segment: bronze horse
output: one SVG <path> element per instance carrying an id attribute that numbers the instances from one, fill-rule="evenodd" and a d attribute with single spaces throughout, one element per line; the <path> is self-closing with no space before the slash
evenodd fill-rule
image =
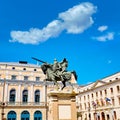
<path id="1" fill-rule="evenodd" d="M 54 84 L 58 86 L 58 81 L 61 81 L 63 85 L 63 88 L 62 86 L 61 90 L 65 88 L 66 86 L 66 82 L 70 82 L 69 83 L 72 87 L 72 85 L 70 81 L 73 73 L 74 76 L 76 81 L 77 80 L 77 76 L 75 71 L 68 72 L 66 71 L 62 72 L 61 75 L 57 76 L 59 75 L 55 74 L 55 72 L 53 70 L 53 65 L 45 63 L 44 62 L 41 66 L 41 68 L 43 72 L 47 77 L 45 80 L 47 81 L 51 81 L 55 83 Z"/>

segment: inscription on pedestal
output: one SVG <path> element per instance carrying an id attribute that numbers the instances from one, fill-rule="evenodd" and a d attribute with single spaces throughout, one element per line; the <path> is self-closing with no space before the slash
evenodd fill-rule
<path id="1" fill-rule="evenodd" d="M 59 107 L 58 111 L 59 109 L 59 119 L 71 119 L 71 105 L 60 105 L 57 107 Z"/>

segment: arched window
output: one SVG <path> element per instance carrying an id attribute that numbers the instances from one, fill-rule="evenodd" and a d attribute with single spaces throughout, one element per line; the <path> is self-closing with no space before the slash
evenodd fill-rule
<path id="1" fill-rule="evenodd" d="M 28 102 L 28 90 L 24 90 L 22 95 L 23 101 L 24 102 Z"/>
<path id="2" fill-rule="evenodd" d="M 17 120 L 16 113 L 17 112 L 11 111 L 7 114 L 7 120 Z"/>
<path id="3" fill-rule="evenodd" d="M 13 89 L 11 90 L 10 91 L 9 102 L 15 102 L 16 92 L 16 91 L 17 90 Z"/>
<path id="4" fill-rule="evenodd" d="M 105 113 L 103 111 L 101 114 L 102 120 L 105 120 Z"/>
<path id="5" fill-rule="evenodd" d="M 113 94 L 113 88 L 110 88 L 111 94 Z"/>
<path id="6" fill-rule="evenodd" d="M 105 88 L 104 93 L 105 91 L 105 95 L 107 95 L 107 90 Z"/>
<path id="7" fill-rule="evenodd" d="M 42 120 L 42 113 L 40 111 L 36 111 L 34 114 L 34 120 Z"/>
<path id="8" fill-rule="evenodd" d="M 117 92 L 120 92 L 120 88 L 119 85 L 115 87 L 117 87 Z"/>
<path id="9" fill-rule="evenodd" d="M 40 102 L 40 92 L 41 91 L 37 90 L 35 92 L 35 102 Z"/>
<path id="10" fill-rule="evenodd" d="M 84 103 L 84 107 L 86 110 L 86 103 Z"/>
<path id="11" fill-rule="evenodd" d="M 92 92 L 92 94 L 92 99 L 94 96 Z"/>
<path id="12" fill-rule="evenodd" d="M 23 111 L 21 114 L 21 120 L 30 120 L 30 115 L 28 111 Z"/>
<path id="13" fill-rule="evenodd" d="M 117 116 L 116 111 L 113 111 L 114 116 L 115 120 L 116 120 Z"/>

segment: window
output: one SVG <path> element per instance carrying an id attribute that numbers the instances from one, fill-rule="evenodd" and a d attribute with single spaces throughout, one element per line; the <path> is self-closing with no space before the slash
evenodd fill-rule
<path id="1" fill-rule="evenodd" d="M 21 120 L 30 120 L 30 115 L 28 111 L 23 111 L 21 114 Z"/>
<path id="2" fill-rule="evenodd" d="M 113 88 L 110 88 L 111 93 L 113 94 Z"/>
<path id="3" fill-rule="evenodd" d="M 84 103 L 84 106 L 86 110 L 86 103 Z"/>
<path id="4" fill-rule="evenodd" d="M 92 99 L 93 97 L 93 92 L 92 94 Z"/>
<path id="5" fill-rule="evenodd" d="M 24 80 L 27 81 L 28 80 L 28 76 L 24 76 Z"/>
<path id="6" fill-rule="evenodd" d="M 80 108 L 82 111 L 82 104 L 80 104 Z"/>
<path id="7" fill-rule="evenodd" d="M 84 100 L 86 100 L 86 97 L 84 95 Z"/>
<path id="8" fill-rule="evenodd" d="M 120 106 L 120 97 L 118 97 L 119 104 Z"/>
<path id="9" fill-rule="evenodd" d="M 79 97 L 80 102 L 81 101 L 81 97 Z"/>
<path id="10" fill-rule="evenodd" d="M 40 79 L 40 77 L 36 77 L 36 81 L 39 81 Z"/>
<path id="11" fill-rule="evenodd" d="M 117 87 L 117 92 L 120 92 L 120 87 L 119 86 L 115 86 Z"/>
<path id="12" fill-rule="evenodd" d="M 34 114 L 34 120 L 42 120 L 42 113 L 40 111 L 36 111 Z"/>
<path id="13" fill-rule="evenodd" d="M 102 96 L 102 91 L 100 91 L 100 95 Z"/>
<path id="14" fill-rule="evenodd" d="M 16 115 L 17 117 L 16 112 L 12 111 L 11 111 L 7 114 L 7 120 L 17 120 L 17 118 Z"/>
<path id="15" fill-rule="evenodd" d="M 40 92 L 41 91 L 37 90 L 35 92 L 35 102 L 40 102 Z"/>
<path id="16" fill-rule="evenodd" d="M 116 111 L 113 111 L 114 116 L 115 120 L 116 120 L 117 116 Z"/>
<path id="17" fill-rule="evenodd" d="M 104 90 L 105 94 L 106 96 L 107 94 L 107 90 Z"/>
<path id="18" fill-rule="evenodd" d="M 98 97 L 98 92 L 96 92 L 96 97 Z"/>
<path id="19" fill-rule="evenodd" d="M 28 102 L 28 90 L 24 90 L 22 95 L 23 101 L 23 102 L 27 103 L 25 102 Z"/>
<path id="20" fill-rule="evenodd" d="M 15 89 L 11 89 L 13 90 L 10 90 L 10 95 L 9 102 L 15 102 L 15 96 L 16 98 L 15 93 L 16 93 Z"/>
<path id="21" fill-rule="evenodd" d="M 112 100 L 112 105 L 115 105 L 115 102 L 113 97 Z"/>
<path id="22" fill-rule="evenodd" d="M 90 103 L 88 101 L 88 106 L 90 109 Z"/>
<path id="23" fill-rule="evenodd" d="M 100 101 L 101 101 L 101 105 L 104 106 L 105 104 L 105 100 L 101 98 Z"/>
<path id="24" fill-rule="evenodd" d="M 11 78 L 12 80 L 16 80 L 16 75 L 12 75 Z"/>
<path id="25" fill-rule="evenodd" d="M 89 100 L 89 96 L 88 94 L 88 98 Z"/>

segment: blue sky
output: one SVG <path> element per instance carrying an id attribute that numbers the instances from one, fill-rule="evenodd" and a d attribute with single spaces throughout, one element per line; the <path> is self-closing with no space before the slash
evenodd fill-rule
<path id="1" fill-rule="evenodd" d="M 63 61 L 63 58 L 67 58 L 69 64 L 68 71 L 75 70 L 78 75 L 78 84 L 87 84 L 94 81 L 99 80 L 105 77 L 113 74 L 120 71 L 120 57 L 119 53 L 120 49 L 120 13 L 119 15 L 120 7 L 119 8 L 120 2 L 119 0 L 114 1 L 114 0 L 107 1 L 109 0 L 100 1 L 102 0 L 87 0 L 89 1 L 81 0 L 59 0 L 61 1 L 53 0 L 46 0 L 42 1 L 38 0 L 0 0 L 0 62 L 17 62 L 21 60 L 27 61 L 31 63 L 37 64 L 31 57 L 35 57 L 42 60 L 46 61 L 52 64 L 55 57 L 59 61 Z"/>

